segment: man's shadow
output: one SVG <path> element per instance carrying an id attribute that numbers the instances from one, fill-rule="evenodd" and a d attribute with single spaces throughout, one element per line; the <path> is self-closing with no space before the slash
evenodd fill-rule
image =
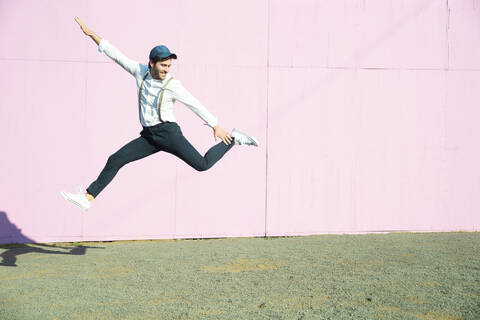
<path id="1" fill-rule="evenodd" d="M 9 220 L 6 212 L 0 210 L 0 242 L 8 242 L 11 244 L 0 244 L 0 249 L 6 249 L 6 251 L 1 252 L 0 257 L 3 259 L 0 262 L 0 266 L 9 266 L 16 267 L 17 256 L 21 254 L 33 253 L 59 254 L 64 255 L 83 255 L 86 253 L 86 249 L 91 248 L 99 248 L 104 249 L 104 247 L 95 247 L 79 245 L 68 246 L 64 246 L 44 244 L 37 244 L 31 239 L 24 235 L 18 227 Z"/>

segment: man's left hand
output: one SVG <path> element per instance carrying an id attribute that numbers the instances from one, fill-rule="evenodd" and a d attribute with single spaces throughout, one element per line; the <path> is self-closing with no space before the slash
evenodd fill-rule
<path id="1" fill-rule="evenodd" d="M 227 145 L 231 144 L 233 141 L 233 139 L 230 134 L 218 126 L 218 125 L 213 128 L 214 132 L 214 137 L 215 141 L 217 141 L 217 137 L 219 138 Z"/>

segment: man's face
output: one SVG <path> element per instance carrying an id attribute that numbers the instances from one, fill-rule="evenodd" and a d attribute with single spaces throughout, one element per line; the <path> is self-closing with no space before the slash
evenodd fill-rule
<path id="1" fill-rule="evenodd" d="M 168 73 L 172 63 L 172 59 L 168 59 L 163 61 L 159 61 L 154 64 L 150 61 L 151 73 L 151 74 L 153 78 L 158 80 L 159 79 L 164 80 L 166 77 Z"/>

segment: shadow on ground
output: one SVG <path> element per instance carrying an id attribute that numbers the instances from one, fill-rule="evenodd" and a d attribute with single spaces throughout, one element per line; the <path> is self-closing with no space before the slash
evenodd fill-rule
<path id="1" fill-rule="evenodd" d="M 0 249 L 7 249 L 0 254 L 1 259 L 0 266 L 15 267 L 17 266 L 17 256 L 22 254 L 33 253 L 55 254 L 66 255 L 84 255 L 87 249 L 91 248 L 104 249 L 103 247 L 94 247 L 81 245 L 71 246 L 65 246 L 45 244 L 33 244 L 34 241 L 23 234 L 20 228 L 19 228 L 8 219 L 6 212 L 0 210 L 0 242 L 8 242 L 11 244 L 0 244 Z"/>

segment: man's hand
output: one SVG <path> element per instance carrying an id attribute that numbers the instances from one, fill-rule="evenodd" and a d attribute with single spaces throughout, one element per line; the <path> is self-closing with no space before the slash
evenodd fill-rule
<path id="1" fill-rule="evenodd" d="M 80 27 L 84 33 L 85 35 L 90 36 L 92 32 L 88 29 L 80 19 L 81 18 L 75 17 L 75 20 Z"/>
<path id="2" fill-rule="evenodd" d="M 221 139 L 226 145 L 228 145 L 232 143 L 233 139 L 230 134 L 218 126 L 218 125 L 213 128 L 214 132 L 214 137 L 215 141 L 217 141 L 217 137 Z"/>
<path id="3" fill-rule="evenodd" d="M 88 36 L 98 45 L 100 44 L 101 38 L 98 36 L 84 25 L 84 23 L 77 17 L 75 17 L 75 20 L 82 30 L 84 34 Z"/>

